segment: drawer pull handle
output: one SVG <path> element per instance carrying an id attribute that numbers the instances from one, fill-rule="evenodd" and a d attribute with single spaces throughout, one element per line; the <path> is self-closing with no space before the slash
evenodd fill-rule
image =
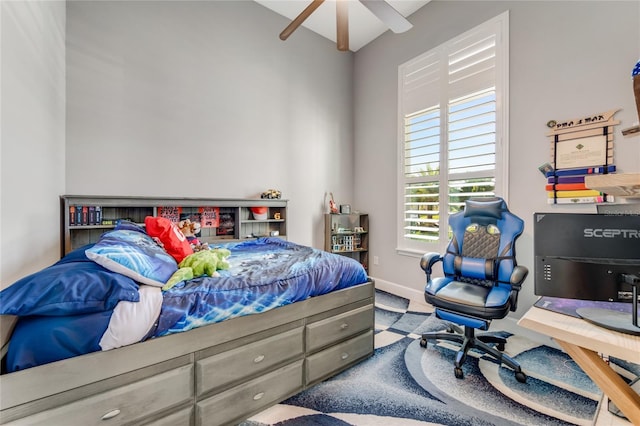
<path id="1" fill-rule="evenodd" d="M 258 363 L 262 362 L 265 358 L 265 355 L 260 355 L 255 358 L 254 358 L 253 362 L 257 364 Z"/>
<path id="2" fill-rule="evenodd" d="M 339 327 L 343 330 L 347 329 L 349 325 L 347 324 L 349 323 L 344 323 Z"/>
<path id="3" fill-rule="evenodd" d="M 347 353 L 342 353 L 341 355 L 341 359 L 344 360 L 346 360 L 349 356 L 349 354 Z"/>
<path id="4" fill-rule="evenodd" d="M 256 401 L 260 400 L 265 394 L 264 392 L 261 392 L 253 396 L 253 400 Z"/>
<path id="5" fill-rule="evenodd" d="M 113 409 L 102 416 L 101 420 L 108 420 L 119 415 L 121 411 L 118 409 Z"/>

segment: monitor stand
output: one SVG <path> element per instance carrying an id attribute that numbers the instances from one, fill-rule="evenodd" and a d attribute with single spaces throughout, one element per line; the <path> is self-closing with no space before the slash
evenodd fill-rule
<path id="1" fill-rule="evenodd" d="M 640 336 L 640 327 L 638 324 L 638 306 L 640 303 L 638 300 L 638 292 L 637 277 L 633 276 L 632 285 L 632 310 L 631 314 L 623 312 L 609 310 L 601 308 L 579 308 L 575 312 L 583 318 L 583 319 L 596 325 L 623 333 Z"/>
<path id="2" fill-rule="evenodd" d="M 633 322 L 632 314 L 626 312 L 622 312 L 599 308 L 580 308 L 575 311 L 579 315 L 585 320 L 599 326 L 626 334 L 630 334 L 640 336 L 640 327 L 634 325 Z"/>

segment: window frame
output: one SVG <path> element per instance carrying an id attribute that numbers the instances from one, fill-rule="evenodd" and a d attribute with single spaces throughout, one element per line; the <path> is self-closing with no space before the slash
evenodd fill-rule
<path id="1" fill-rule="evenodd" d="M 456 45 L 459 50 L 459 43 L 467 39 L 472 40 L 469 44 L 480 39 L 489 32 L 495 35 L 495 101 L 496 105 L 495 142 L 495 167 L 493 175 L 495 180 L 495 195 L 504 198 L 508 203 L 509 185 L 508 177 L 509 173 L 509 129 L 508 124 L 509 97 L 509 12 L 507 11 L 398 66 L 398 98 L 397 169 L 397 243 L 396 250 L 398 254 L 416 257 L 430 251 L 443 253 L 448 243 L 448 218 L 449 214 L 448 201 L 448 183 L 458 177 L 447 172 L 438 176 L 440 209 L 439 221 L 440 237 L 437 242 L 416 241 L 405 238 L 405 187 L 417 179 L 405 177 L 405 118 L 412 113 L 405 114 L 404 76 L 411 66 L 434 57 L 438 58 L 440 78 L 439 96 L 448 98 L 451 87 L 448 81 L 448 64 L 446 59 Z M 447 164 L 447 149 L 448 103 L 439 107 L 440 121 L 440 168 Z M 434 179 L 421 179 L 425 181 Z M 469 95 L 470 91 L 463 95 Z"/>

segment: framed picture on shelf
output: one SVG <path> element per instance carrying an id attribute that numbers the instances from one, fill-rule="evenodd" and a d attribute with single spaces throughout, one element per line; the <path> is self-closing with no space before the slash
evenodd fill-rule
<path id="1" fill-rule="evenodd" d="M 226 236 L 230 235 L 233 236 L 235 232 L 235 219 L 233 213 L 228 213 L 222 212 L 224 213 L 220 213 L 219 220 L 219 225 L 216 231 L 216 236 Z"/>

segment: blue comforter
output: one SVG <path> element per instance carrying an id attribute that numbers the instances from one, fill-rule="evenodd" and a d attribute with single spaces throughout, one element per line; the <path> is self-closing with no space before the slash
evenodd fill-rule
<path id="1" fill-rule="evenodd" d="M 366 282 L 367 276 L 363 267 L 354 259 L 329 253 L 276 238 L 263 238 L 256 240 L 221 245 L 231 251 L 228 270 L 219 271 L 220 277 L 202 277 L 183 282 L 164 293 L 163 305 L 157 327 L 153 333 L 154 337 L 183 331 L 240 316 L 258 313 L 340 289 Z"/>

